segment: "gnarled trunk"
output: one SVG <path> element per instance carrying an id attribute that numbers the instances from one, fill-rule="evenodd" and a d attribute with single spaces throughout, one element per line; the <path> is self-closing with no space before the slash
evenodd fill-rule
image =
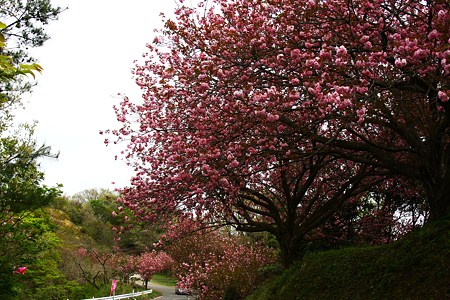
<path id="1" fill-rule="evenodd" d="M 448 142 L 449 137 L 446 135 L 439 135 L 441 137 L 429 143 L 427 150 L 422 158 L 424 168 L 421 173 L 422 181 L 427 192 L 427 199 L 430 211 L 429 221 L 433 221 L 446 219 L 450 217 L 450 146 Z"/>
<path id="2" fill-rule="evenodd" d="M 306 254 L 307 242 L 303 239 L 304 235 L 295 234 L 291 234 L 287 232 L 280 232 L 276 237 L 279 244 L 280 250 L 280 256 L 281 262 L 285 267 L 289 267 L 294 261 L 302 258 Z"/>

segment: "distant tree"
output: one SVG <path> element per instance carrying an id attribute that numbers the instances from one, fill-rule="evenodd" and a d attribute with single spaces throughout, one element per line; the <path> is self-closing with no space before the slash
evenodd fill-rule
<path id="1" fill-rule="evenodd" d="M 96 217 L 100 219 L 106 223 L 108 222 L 114 224 L 118 219 L 113 216 L 113 212 L 118 210 L 119 205 L 116 200 L 119 198 L 119 194 L 115 192 L 105 189 L 86 189 L 71 196 L 70 199 L 73 202 L 79 203 L 86 207 L 90 207 L 93 211 Z"/>
<path id="2" fill-rule="evenodd" d="M 80 203 L 84 203 L 96 200 L 101 200 L 99 199 L 105 198 L 105 195 L 113 194 L 114 193 L 110 191 L 105 189 L 100 189 L 90 188 L 92 189 L 87 189 L 79 192 L 70 197 L 72 201 L 78 202 Z"/>
<path id="3" fill-rule="evenodd" d="M 116 240 L 116 244 L 122 253 L 126 253 L 130 255 L 138 255 L 143 252 L 145 252 L 148 248 L 152 248 L 154 244 L 158 243 L 161 237 L 164 233 L 163 227 L 156 224 L 146 223 L 141 223 L 136 220 L 130 219 L 130 221 L 122 223 L 118 227 L 114 227 Z"/>
<path id="4" fill-rule="evenodd" d="M 153 250 L 152 252 L 143 252 L 140 256 L 136 257 L 136 270 L 142 277 L 147 290 L 148 283 L 151 279 L 153 275 L 157 273 L 170 268 L 173 261 L 171 257 L 167 253 L 163 252 L 157 252 Z"/>
<path id="5" fill-rule="evenodd" d="M 113 226 L 117 225 L 123 218 L 116 218 L 113 216 L 113 212 L 118 209 L 119 204 L 117 202 L 118 195 L 111 191 L 104 189 L 88 189 L 71 196 L 63 205 L 63 210 L 67 212 L 73 222 L 80 226 L 81 230 L 86 233 L 97 242 L 107 247 L 112 247 L 114 244 L 114 237 Z"/>
<path id="6" fill-rule="evenodd" d="M 86 234 L 96 242 L 100 247 L 107 248 L 117 247 L 123 252 L 129 255 L 138 255 L 143 252 L 159 240 L 162 230 L 154 224 L 140 224 L 132 222 L 133 216 L 132 212 L 117 201 L 119 194 L 115 192 L 105 189 L 87 189 L 68 197 L 60 197 L 53 200 L 51 204 L 54 208 L 64 211 L 69 217 L 72 222 L 78 226 L 82 233 Z"/>
<path id="7" fill-rule="evenodd" d="M 124 219 L 120 218 L 116 218 L 113 213 L 113 212 L 118 210 L 120 205 L 117 201 L 119 197 L 118 193 L 103 189 L 104 190 L 100 190 L 98 197 L 89 201 L 89 204 L 92 208 L 95 215 L 100 219 L 106 223 L 110 223 L 112 225 L 118 225 Z"/>
<path id="8" fill-rule="evenodd" d="M 93 247 L 87 247 L 81 246 L 73 254 L 73 261 L 77 268 L 78 269 L 79 279 L 82 283 L 86 283 L 99 290 L 101 286 L 105 284 L 111 280 L 113 271 L 113 256 L 110 251 L 105 251 L 99 250 Z"/>
<path id="9" fill-rule="evenodd" d="M 136 256 L 119 253 L 114 253 L 113 258 L 114 272 L 113 276 L 116 276 L 120 278 L 125 282 L 129 282 L 130 276 L 136 273 L 136 268 L 137 256 Z"/>

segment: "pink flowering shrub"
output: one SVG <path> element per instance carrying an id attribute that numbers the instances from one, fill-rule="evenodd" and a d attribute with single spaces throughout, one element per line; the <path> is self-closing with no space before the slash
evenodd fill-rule
<path id="1" fill-rule="evenodd" d="M 258 270 L 263 267 L 276 261 L 275 253 L 270 249 L 261 245 L 253 245 L 238 237 L 232 236 L 227 236 L 223 233 L 211 232 L 212 233 L 193 235 L 181 240 L 180 242 L 171 246 L 168 250 L 175 259 L 174 271 L 179 277 L 179 286 L 195 292 L 202 299 L 222 299 L 223 295 L 228 291 L 232 291 L 236 293 L 241 297 L 247 295 L 260 283 L 262 279 Z"/>

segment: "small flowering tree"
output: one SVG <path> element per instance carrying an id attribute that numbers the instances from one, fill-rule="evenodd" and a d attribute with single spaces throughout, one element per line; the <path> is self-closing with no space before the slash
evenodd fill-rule
<path id="1" fill-rule="evenodd" d="M 73 262 L 76 266 L 78 270 L 80 279 L 81 278 L 84 283 L 88 283 L 94 287 L 99 290 L 101 285 L 108 283 L 111 278 L 113 271 L 113 256 L 111 253 L 100 251 L 94 248 L 80 247 L 73 254 Z"/>
<path id="2" fill-rule="evenodd" d="M 128 282 L 129 279 L 131 275 L 135 274 L 136 270 L 136 266 L 137 260 L 135 256 L 117 253 L 113 255 L 112 262 L 113 267 L 115 274 L 116 275 L 121 276 L 124 282 Z"/>
<path id="3" fill-rule="evenodd" d="M 144 281 L 145 288 L 147 288 L 148 283 L 154 274 L 166 269 L 170 268 L 172 263 L 172 259 L 167 253 L 163 252 L 157 252 L 154 250 L 151 252 L 143 252 L 140 256 L 136 258 L 136 268 L 137 272 L 141 275 Z"/>

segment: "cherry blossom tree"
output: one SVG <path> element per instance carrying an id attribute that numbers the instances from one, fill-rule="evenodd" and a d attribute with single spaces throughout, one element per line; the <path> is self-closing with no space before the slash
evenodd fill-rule
<path id="1" fill-rule="evenodd" d="M 172 263 L 172 259 L 167 253 L 163 252 L 157 252 L 153 250 L 152 252 L 143 252 L 140 256 L 136 258 L 136 269 L 138 273 L 142 276 L 146 290 L 147 288 L 148 282 L 152 277 L 155 274 L 163 270 L 170 268 Z"/>
<path id="2" fill-rule="evenodd" d="M 320 20 L 309 15 L 299 19 L 296 13 L 293 21 L 300 25 L 314 19 L 319 22 L 311 22 L 311 28 L 301 31 L 308 34 L 305 42 L 292 51 L 304 59 L 311 55 L 317 63 L 312 75 L 298 74 L 307 90 L 301 95 L 315 104 L 314 111 L 320 117 L 334 118 L 332 122 L 324 121 L 331 129 L 315 138 L 330 151 L 341 157 L 369 165 L 382 166 L 397 175 L 422 182 L 418 188 L 426 191 L 431 220 L 446 218 L 450 212 L 450 203 L 446 195 L 449 191 L 448 155 L 449 77 L 449 5 L 438 1 L 408 1 L 400 3 L 389 1 L 355 1 L 347 3 L 332 1 L 322 5 L 309 4 L 305 12 L 312 12 L 326 17 Z M 320 25 L 324 36 L 316 36 L 312 34 Z M 303 66 L 302 72 L 309 72 Z M 348 105 L 349 110 L 342 109 Z"/>
<path id="3" fill-rule="evenodd" d="M 107 283 L 111 279 L 111 275 L 113 272 L 114 265 L 113 264 L 113 255 L 110 253 L 98 250 L 94 248 L 90 248 L 81 246 L 73 254 L 73 262 L 76 266 L 79 272 L 79 275 L 85 283 L 88 283 L 92 286 L 98 290 L 100 290 L 100 286 Z"/>
<path id="4" fill-rule="evenodd" d="M 124 282 L 128 282 L 130 278 L 131 275 L 135 274 L 136 270 L 136 260 L 137 260 L 136 256 L 123 254 L 121 253 L 114 253 L 113 258 L 112 257 L 115 274 L 113 274 L 119 277 L 121 277 Z"/>
<path id="5" fill-rule="evenodd" d="M 166 20 L 166 27 L 148 48 L 144 63 L 137 65 L 134 71 L 137 83 L 143 90 L 143 102 L 132 102 L 127 97 L 115 111 L 122 127 L 113 131 L 117 138 L 114 142 L 126 140 L 129 144 L 122 155 L 137 170 L 130 187 L 122 190 L 122 202 L 145 221 L 179 213 L 211 225 L 232 225 L 243 231 L 269 231 L 277 237 L 285 264 L 290 263 L 308 234 L 337 212 L 343 203 L 359 198 L 374 185 L 391 182 L 394 177 L 412 189 L 411 196 L 425 190 L 431 221 L 449 216 L 449 145 L 448 140 L 450 51 L 448 24 L 450 19 L 448 3 L 440 1 L 424 1 L 356 0 L 352 1 L 217 0 L 199 2 L 199 8 L 179 6 L 175 20 Z M 409 184 L 413 179 L 419 182 L 416 186 Z"/>

